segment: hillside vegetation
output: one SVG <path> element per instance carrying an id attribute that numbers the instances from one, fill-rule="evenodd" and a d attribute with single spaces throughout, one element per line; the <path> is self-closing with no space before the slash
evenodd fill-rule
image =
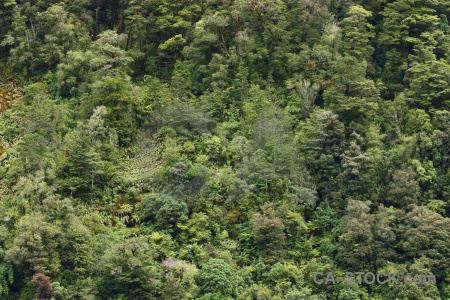
<path id="1" fill-rule="evenodd" d="M 234 300 L 344 300 L 369 299 L 427 300 L 450 299 L 450 11 L 450 0 L 104 0 L 0 0 L 0 299 L 109 300 Z M 346 272 L 399 273 L 399 277 L 434 274 L 437 284 L 316 284 L 313 278 L 319 272 L 344 276 Z"/>

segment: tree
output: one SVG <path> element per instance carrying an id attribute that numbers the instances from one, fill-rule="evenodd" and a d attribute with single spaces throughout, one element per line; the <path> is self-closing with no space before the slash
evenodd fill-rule
<path id="1" fill-rule="evenodd" d="M 205 213 L 193 213 L 185 225 L 178 224 L 178 227 L 185 232 L 181 234 L 180 238 L 185 244 L 192 243 L 205 244 L 210 242 L 212 237 L 211 230 L 209 229 L 211 225 L 209 218 Z"/>
<path id="2" fill-rule="evenodd" d="M 345 55 L 335 62 L 332 67 L 333 73 L 331 80 L 331 86 L 324 91 L 323 98 L 325 103 L 325 107 L 340 115 L 344 121 L 349 123 L 353 120 L 364 120 L 363 118 L 369 118 L 373 117 L 378 107 L 378 103 L 380 98 L 380 93 L 373 80 L 366 78 L 367 63 L 364 61 L 360 62 L 357 58 L 349 55 Z M 348 68 L 351 64 L 352 68 Z"/>
<path id="3" fill-rule="evenodd" d="M 318 84 L 306 79 L 302 78 L 299 76 L 295 76 L 294 78 L 287 80 L 286 84 L 288 89 L 292 89 L 295 93 L 294 95 L 299 99 L 299 108 L 303 118 L 308 118 L 312 112 L 316 104 L 315 103 L 316 98 L 317 98 L 320 87 Z"/>
<path id="4" fill-rule="evenodd" d="M 72 131 L 66 135 L 64 143 L 65 151 L 61 154 L 59 162 L 59 178 L 58 182 L 60 190 L 62 190 L 64 194 L 72 196 L 90 196 L 91 200 L 96 192 L 98 192 L 96 188 L 98 184 L 107 182 L 113 174 L 115 168 L 113 164 L 117 141 L 117 136 L 114 131 L 105 126 L 105 118 L 107 114 L 107 109 L 103 106 L 99 106 L 94 110 L 93 114 L 86 124 L 79 123 L 77 129 Z"/>
<path id="5" fill-rule="evenodd" d="M 372 168 L 370 158 L 367 154 L 362 151 L 361 147 L 363 144 L 363 138 L 358 134 L 354 132 L 351 135 L 353 139 L 350 143 L 349 147 L 341 156 L 342 160 L 341 162 L 343 171 L 341 175 L 343 182 L 343 187 L 345 195 L 351 198 L 365 200 L 372 200 L 374 197 L 374 183 L 372 175 Z"/>
<path id="6" fill-rule="evenodd" d="M 0 296 L 5 297 L 7 297 L 10 293 L 11 295 L 11 287 L 14 282 L 14 269 L 12 264 L 10 263 L 2 262 L 0 265 Z M 4 260 L 4 257 L 2 257 L 2 260 Z"/>
<path id="7" fill-rule="evenodd" d="M 86 46 L 89 39 L 86 25 L 88 20 L 81 20 L 66 11 L 63 4 L 59 3 L 54 4 L 50 1 L 47 3 L 41 3 L 41 7 L 34 5 L 16 5 L 13 14 L 14 20 L 6 37 L 1 43 L 2 46 L 8 46 L 10 49 L 9 54 L 10 64 L 17 75 L 28 78 L 44 74 L 43 70 L 53 70 L 69 50 L 82 48 Z"/>
<path id="8" fill-rule="evenodd" d="M 301 162 L 305 164 L 311 176 L 319 194 L 319 198 L 323 198 L 327 199 L 332 207 L 337 207 L 342 205 L 340 186 L 337 180 L 337 177 L 341 171 L 341 155 L 344 150 L 346 138 L 345 137 L 345 126 L 339 119 L 338 115 L 330 111 L 325 111 L 321 109 L 316 109 L 312 114 L 299 128 L 296 138 L 301 155 Z"/>
<path id="9" fill-rule="evenodd" d="M 25 216 L 20 219 L 17 225 L 17 234 L 14 239 L 12 247 L 6 251 L 6 259 L 11 262 L 17 267 L 27 276 L 38 273 L 42 273 L 54 276 L 58 275 L 61 267 L 61 258 L 58 249 L 60 243 L 63 236 L 63 233 L 59 227 L 46 221 L 44 216 L 38 212 Z"/>
<path id="10" fill-rule="evenodd" d="M 312 221 L 316 228 L 324 233 L 332 229 L 338 224 L 338 220 L 336 212 L 333 208 L 331 208 L 329 203 L 327 202 L 329 201 L 322 201 L 317 207 L 314 212 L 313 216 Z"/>
<path id="11" fill-rule="evenodd" d="M 347 17 L 342 20 L 342 51 L 344 54 L 352 56 L 359 59 L 363 59 L 370 63 L 374 49 L 370 44 L 372 38 L 374 38 L 373 27 L 367 20 L 373 14 L 369 11 L 368 11 L 359 5 L 349 6 Z"/>
<path id="12" fill-rule="evenodd" d="M 199 271 L 196 277 L 196 281 L 199 288 L 199 292 L 201 296 L 206 295 L 210 293 L 217 297 L 236 297 L 236 279 L 230 266 L 221 259 L 211 258 Z"/>
<path id="13" fill-rule="evenodd" d="M 437 213 L 433 212 L 427 208 L 422 206 L 414 206 L 411 212 L 408 213 L 405 218 L 405 230 L 402 247 L 410 258 L 417 258 L 424 256 L 430 258 L 430 267 L 437 278 L 446 275 L 450 267 L 447 258 L 450 248 L 448 244 L 450 240 L 448 229 L 450 225 L 450 219 L 444 217 Z"/>
<path id="14" fill-rule="evenodd" d="M 437 60 L 433 59 L 419 63 L 415 63 L 407 70 L 405 79 L 409 84 L 409 88 L 406 93 L 407 98 L 413 106 L 426 109 L 437 108 L 450 108 L 450 104 L 448 100 L 450 93 L 450 86 L 446 79 L 450 74 L 450 65 L 443 59 Z"/>
<path id="15" fill-rule="evenodd" d="M 142 216 L 142 220 L 150 225 L 150 224 L 154 224 L 157 228 L 164 229 L 174 230 L 177 223 L 186 219 L 187 218 L 188 210 L 186 203 L 175 199 L 172 196 L 164 194 L 150 194 L 146 196 L 142 205 L 143 206 L 142 210 L 143 212 Z"/>
<path id="16" fill-rule="evenodd" d="M 14 147 L 11 147 L 11 154 L 8 158 L 8 166 L 4 171 L 8 174 L 5 178 L 16 179 L 13 181 L 17 184 L 20 177 L 34 176 L 36 172 L 48 172 L 54 168 L 54 157 L 53 153 L 59 145 L 57 137 L 66 133 L 68 121 L 68 118 L 64 115 L 68 112 L 63 105 L 57 105 L 50 99 L 46 86 L 41 83 L 36 83 L 28 86 L 25 90 L 26 94 L 24 99 L 20 101 L 21 103 L 13 108 L 15 118 L 20 118 L 22 121 L 11 127 L 8 131 L 15 136 L 8 137 L 14 140 Z M 48 182 L 51 180 L 48 174 L 44 176 L 44 181 Z M 8 138 L 2 135 L 3 142 L 7 142 Z"/>
<path id="17" fill-rule="evenodd" d="M 156 293 L 155 288 L 157 284 L 161 279 L 162 269 L 159 263 L 153 257 L 154 252 L 152 248 L 145 237 L 136 237 L 128 239 L 120 239 L 114 243 L 107 245 L 96 268 L 101 275 L 98 282 L 99 294 L 100 299 L 109 299 L 112 297 L 121 297 L 124 299 L 147 299 Z"/>
<path id="18" fill-rule="evenodd" d="M 188 299 L 192 298 L 194 294 L 198 289 L 196 284 L 195 279 L 198 273 L 198 270 L 196 266 L 181 260 L 169 258 L 163 261 L 162 264 L 164 268 L 164 272 L 166 273 L 165 282 L 165 286 L 161 294 L 164 299 L 170 299 L 174 300 L 181 299 Z"/>
<path id="19" fill-rule="evenodd" d="M 418 199 L 420 195 L 420 187 L 418 181 L 416 181 L 415 175 L 411 168 L 407 168 L 409 169 L 395 171 L 392 176 L 392 181 L 388 189 L 387 195 L 387 199 L 388 203 L 393 205 L 399 208 L 405 208 L 412 204 L 417 204 Z"/>
<path id="20" fill-rule="evenodd" d="M 139 88 L 132 85 L 129 78 L 120 76 L 106 76 L 91 84 L 94 90 L 88 103 L 82 103 L 85 105 L 84 110 L 92 111 L 95 107 L 104 106 L 107 111 L 105 118 L 105 125 L 117 132 L 119 140 L 119 145 L 124 146 L 128 146 L 134 141 L 137 134 L 137 130 L 142 123 L 142 117 L 139 110 L 141 106 L 139 105 L 141 100 Z"/>
<path id="21" fill-rule="evenodd" d="M 374 218 L 373 234 L 374 238 L 372 245 L 375 257 L 373 263 L 378 267 L 387 265 L 392 260 L 399 259 L 399 255 L 397 251 L 396 246 L 401 237 L 401 223 L 404 217 L 404 212 L 391 206 L 392 207 L 387 208 L 382 204 L 380 204 L 376 213 L 373 214 Z"/>
<path id="22" fill-rule="evenodd" d="M 37 287 L 35 297 L 40 300 L 43 300 L 48 299 L 51 294 L 52 290 L 51 282 L 49 277 L 41 273 L 40 273 L 33 275 L 32 280 L 32 281 Z"/>
<path id="23" fill-rule="evenodd" d="M 259 207 L 262 213 L 254 213 L 250 221 L 253 233 L 253 240 L 255 245 L 259 251 L 258 255 L 264 255 L 269 262 L 274 261 L 285 253 L 283 246 L 285 242 L 286 235 L 284 232 L 285 228 L 281 219 L 277 217 L 271 203 L 266 203 Z"/>
<path id="24" fill-rule="evenodd" d="M 420 87 L 427 78 L 433 83 L 430 87 L 441 89 L 445 87 L 441 79 L 444 68 L 438 66 L 445 62 L 423 64 L 425 56 L 427 61 L 431 62 L 435 54 L 442 55 L 442 50 L 438 49 L 447 43 L 443 30 L 448 26 L 448 21 L 440 16 L 447 4 L 434 2 L 417 2 L 405 0 L 398 0 L 386 4 L 380 14 L 384 17 L 383 18 L 378 40 L 379 45 L 382 50 L 383 69 L 382 74 L 384 81 L 388 88 L 388 93 L 392 99 L 395 92 L 401 92 L 405 86 L 402 82 L 405 77 L 405 72 L 408 67 L 408 57 L 410 57 L 411 49 L 414 49 L 415 54 L 421 56 L 421 63 L 411 63 L 409 73 L 416 72 L 417 78 L 413 84 L 409 78 L 408 81 L 412 89 L 411 94 L 411 101 L 424 103 L 429 106 L 432 96 L 427 93 L 428 87 L 420 92 Z M 429 69 L 432 64 L 437 76 L 430 76 Z M 438 93 L 434 100 L 438 101 L 440 95 Z M 411 79 L 411 74 L 406 76 Z"/>
<path id="25" fill-rule="evenodd" d="M 361 269 L 370 266 L 373 258 L 373 235 L 372 228 L 374 225 L 374 218 L 370 213 L 370 201 L 366 202 L 350 199 L 349 198 L 346 214 L 341 220 L 340 229 L 342 233 L 339 238 L 339 246 L 336 260 L 352 268 Z"/>
<path id="26" fill-rule="evenodd" d="M 3 36 L 7 33 L 6 30 L 11 27 L 13 9 L 16 2 L 15 0 L 5 0 L 0 2 L 0 8 L 1 6 L 0 13 L 0 19 L 2 20 L 2 24 L 0 34 Z"/>
<path id="27" fill-rule="evenodd" d="M 413 284 L 394 285 L 393 288 L 382 293 L 383 297 L 396 298 L 405 298 L 428 299 L 442 299 L 436 284 L 431 283 L 423 284 L 425 283 L 419 284 L 411 283 Z M 406 273 L 407 274 L 413 277 L 416 275 L 421 275 L 421 277 L 433 274 L 430 268 L 430 259 L 421 256 L 419 259 L 414 259 L 413 263 L 407 265 L 403 264 L 390 264 L 382 271 L 394 272 L 398 274 L 397 276 L 402 282 L 405 278 Z"/>

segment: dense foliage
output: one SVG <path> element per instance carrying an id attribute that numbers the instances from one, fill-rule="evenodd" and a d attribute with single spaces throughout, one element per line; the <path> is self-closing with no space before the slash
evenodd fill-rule
<path id="1" fill-rule="evenodd" d="M 450 299 L 450 4 L 450 0 L 193 0 L 185 1 L 163 0 L 0 0 L 0 233 L 0 299 L 210 300 L 379 299 Z M 436 285 L 354 284 L 317 285 L 313 280 L 315 272 L 384 272 L 404 274 L 435 274 Z"/>

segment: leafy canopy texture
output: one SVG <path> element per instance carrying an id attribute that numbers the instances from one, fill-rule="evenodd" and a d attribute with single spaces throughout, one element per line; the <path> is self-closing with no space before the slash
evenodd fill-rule
<path id="1" fill-rule="evenodd" d="M 120 0 L 0 0 L 0 299 L 11 300 L 373 300 L 450 300 L 450 0 L 232 0 Z M 347 272 L 399 274 L 400 281 L 407 275 L 435 276 L 435 284 L 316 284 L 313 276 L 318 272 L 344 278 Z"/>

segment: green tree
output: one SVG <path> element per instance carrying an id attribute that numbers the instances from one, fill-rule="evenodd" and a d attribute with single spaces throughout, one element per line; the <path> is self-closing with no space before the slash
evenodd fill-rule
<path id="1" fill-rule="evenodd" d="M 27 276 L 38 273 L 48 274 L 53 276 L 58 275 L 61 267 L 61 258 L 58 252 L 58 248 L 63 235 L 61 228 L 46 221 L 44 215 L 37 213 L 32 213 L 21 218 L 17 225 L 17 234 L 10 249 L 6 251 L 6 259 L 10 261 L 17 267 Z"/>
<path id="2" fill-rule="evenodd" d="M 262 213 L 254 213 L 250 220 L 253 233 L 253 240 L 255 245 L 259 251 L 257 254 L 265 256 L 268 261 L 272 262 L 278 259 L 284 255 L 286 251 L 282 248 L 286 240 L 285 227 L 281 219 L 277 217 L 271 203 L 265 203 L 260 208 Z"/>
<path id="3" fill-rule="evenodd" d="M 336 207 L 342 205 L 342 198 L 337 177 L 341 171 L 341 159 L 340 155 L 344 152 L 345 142 L 345 125 L 339 120 L 338 115 L 330 111 L 325 111 L 320 109 L 316 109 L 311 116 L 300 127 L 296 137 L 300 152 L 303 156 L 301 162 L 306 165 L 316 187 L 320 198 L 328 199 L 331 206 Z"/>
<path id="4" fill-rule="evenodd" d="M 120 239 L 115 243 L 107 246 L 96 268 L 102 274 L 98 278 L 99 299 L 109 299 L 112 297 L 120 297 L 123 299 L 146 299 L 155 294 L 155 289 L 157 282 L 161 280 L 162 269 L 158 262 L 155 261 L 153 256 L 154 252 L 145 237 L 136 237 L 128 239 Z"/>
<path id="5" fill-rule="evenodd" d="M 430 267 L 436 277 L 443 277 L 448 274 L 449 264 L 446 258 L 449 252 L 448 241 L 450 240 L 448 236 L 449 234 L 448 228 L 450 220 L 437 213 L 431 211 L 427 208 L 422 206 L 416 206 L 405 216 L 405 226 L 404 241 L 402 247 L 407 253 L 410 258 L 417 258 L 424 256 L 430 258 Z"/>
<path id="6" fill-rule="evenodd" d="M 315 103 L 316 98 L 317 98 L 320 87 L 317 83 L 312 82 L 299 76 L 295 76 L 294 78 L 287 80 L 286 84 L 288 89 L 293 89 L 295 93 L 295 97 L 299 99 L 299 107 L 295 108 L 293 107 L 289 109 L 293 110 L 298 109 L 301 113 L 303 118 L 308 118 L 312 112 L 316 104 Z"/>
<path id="7" fill-rule="evenodd" d="M 97 191 L 96 187 L 101 183 L 106 183 L 114 173 L 114 157 L 117 141 L 117 136 L 114 131 L 105 126 L 105 118 L 107 111 L 104 106 L 100 106 L 95 109 L 93 114 L 86 124 L 78 123 L 78 129 L 72 131 L 66 136 L 64 141 L 65 151 L 61 154 L 59 162 L 59 177 L 58 184 L 63 193 L 72 196 L 87 197 L 89 194 L 92 201 L 94 196 Z"/>
<path id="8" fill-rule="evenodd" d="M 350 267 L 359 269 L 367 267 L 371 265 L 373 258 L 373 245 L 372 245 L 374 237 L 372 230 L 374 223 L 374 218 L 370 213 L 370 201 L 366 202 L 350 199 L 349 198 L 346 214 L 341 220 L 340 229 L 342 233 L 339 238 L 339 246 L 336 260 Z"/>
<path id="9" fill-rule="evenodd" d="M 342 119 L 347 122 L 373 117 L 377 110 L 380 97 L 380 93 L 373 80 L 366 78 L 367 63 L 364 61 L 360 61 L 355 57 L 349 55 L 345 55 L 334 63 L 332 67 L 333 73 L 331 80 L 331 86 L 324 91 L 323 98 L 325 103 L 325 107 L 342 116 Z M 352 68 L 347 68 L 350 64 Z"/>
<path id="10" fill-rule="evenodd" d="M 200 269 L 196 277 L 196 281 L 198 285 L 200 295 L 203 296 L 210 294 L 212 298 L 204 298 L 207 299 L 215 299 L 220 296 L 223 299 L 227 297 L 231 297 L 231 298 L 236 296 L 236 279 L 234 274 L 232 268 L 221 259 L 212 258 Z"/>
<path id="11" fill-rule="evenodd" d="M 142 218 L 144 222 L 148 222 L 149 225 L 152 224 L 156 225 L 157 228 L 164 229 L 174 230 L 177 223 L 186 219 L 188 212 L 188 206 L 183 202 L 173 198 L 172 196 L 164 194 L 150 194 L 146 196 L 142 205 L 143 209 L 142 208 L 143 213 Z"/>
<path id="12" fill-rule="evenodd" d="M 405 208 L 412 204 L 416 204 L 420 195 L 420 190 L 419 183 L 415 179 L 415 175 L 411 168 L 407 168 L 409 169 L 395 171 L 392 176 L 392 181 L 388 188 L 387 199 L 388 203 L 393 205 L 399 208 Z"/>
<path id="13" fill-rule="evenodd" d="M 351 140 L 349 147 L 341 156 L 342 160 L 341 162 L 343 171 L 342 175 L 344 193 L 347 197 L 364 200 L 370 200 L 374 199 L 374 181 L 372 176 L 373 172 L 370 157 L 361 149 L 364 142 L 361 136 L 353 131 Z"/>
<path id="14" fill-rule="evenodd" d="M 401 230 L 401 223 L 404 217 L 404 212 L 391 206 L 392 207 L 387 208 L 381 204 L 380 204 L 376 213 L 373 214 L 374 218 L 374 224 L 373 229 L 374 239 L 372 243 L 375 257 L 373 262 L 378 267 L 387 265 L 389 261 L 393 261 L 400 258 L 396 248 L 397 243 L 400 241 L 402 231 Z"/>
<path id="15" fill-rule="evenodd" d="M 370 63 L 374 48 L 370 45 L 371 40 L 375 35 L 373 32 L 374 27 L 366 20 L 372 16 L 372 13 L 359 5 L 349 6 L 347 17 L 342 20 L 342 50 L 344 54 L 352 56 L 359 59 L 363 59 Z"/>
<path id="16" fill-rule="evenodd" d="M 13 14 L 13 22 L 7 35 L 0 45 L 10 47 L 9 56 L 9 63 L 17 75 L 29 78 L 35 76 L 41 76 L 48 70 L 53 70 L 69 50 L 82 48 L 87 46 L 89 40 L 87 27 L 85 23 L 72 14 L 68 13 L 63 4 L 59 3 L 54 4 L 50 1 L 45 3 L 41 2 L 41 7 L 34 5 L 24 5 L 20 4 L 16 5 Z"/>

